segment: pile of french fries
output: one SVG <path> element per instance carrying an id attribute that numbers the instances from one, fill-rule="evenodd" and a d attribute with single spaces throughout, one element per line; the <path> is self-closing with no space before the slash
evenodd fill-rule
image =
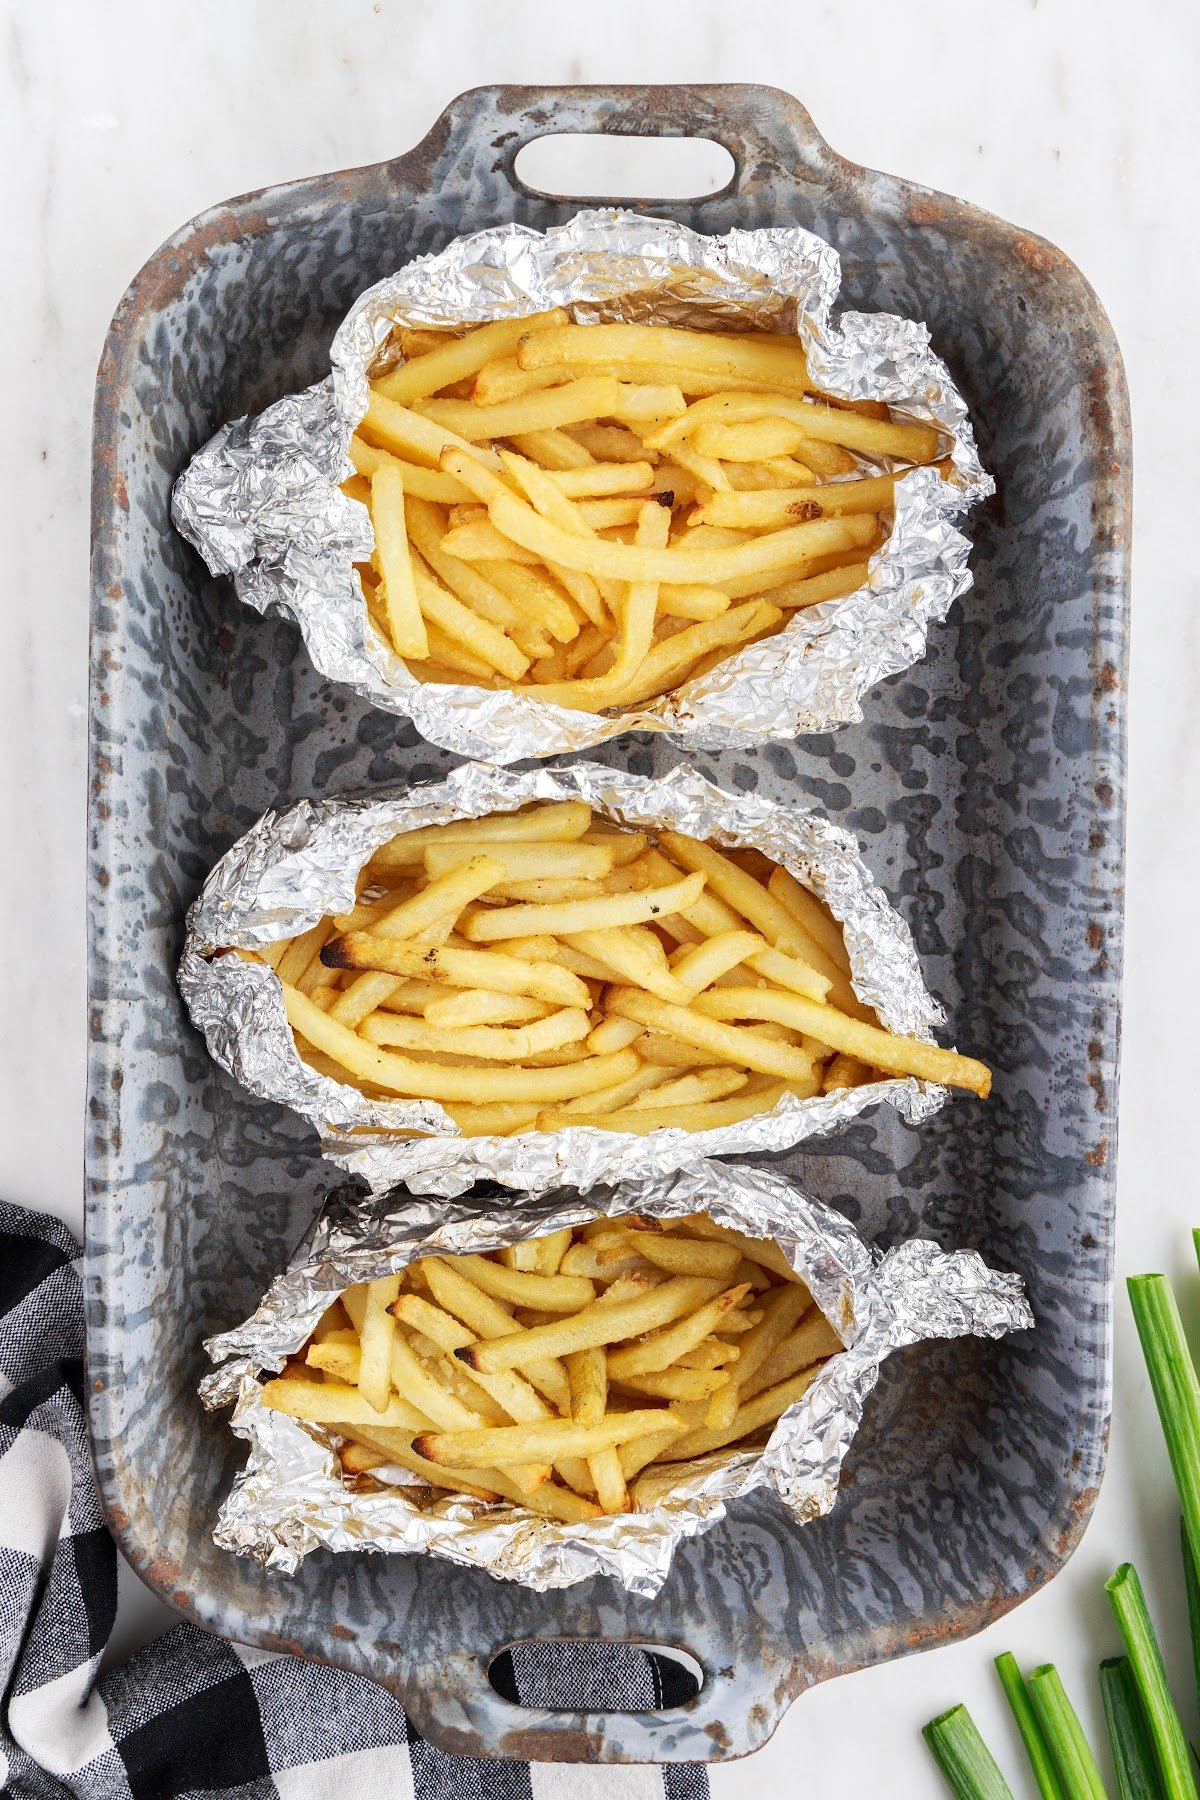
<path id="1" fill-rule="evenodd" d="M 597 818 L 583 801 L 571 800 L 403 832 L 377 850 L 361 874 L 355 909 L 247 956 L 275 968 L 299 1056 L 315 1069 L 372 1097 L 438 1100 L 465 1136 L 588 1127 L 644 1134 L 664 1128 L 708 1131 L 771 1110 L 786 1092 L 805 1098 L 895 1075 L 911 1075 L 988 1095 L 991 1072 L 977 1060 L 887 1031 L 854 994 L 840 926 L 796 878 L 755 850 L 722 850 L 672 829 L 650 834 Z"/>
<path id="2" fill-rule="evenodd" d="M 733 334 L 633 324 L 576 325 L 563 310 L 479 326 L 461 336 L 411 330 L 397 334 L 404 361 L 371 381 L 369 408 L 349 446 L 355 474 L 344 489 L 370 508 L 376 546 L 371 563 L 359 567 L 369 616 L 415 677 L 425 681 L 530 690 L 545 701 L 593 713 L 639 706 L 706 672 L 734 652 L 782 629 L 799 608 L 849 594 L 866 582 L 868 560 L 890 533 L 896 478 L 908 467 L 940 463 L 935 429 L 893 417 L 881 402 L 848 403 L 814 394 L 798 339 L 761 333 Z"/>
<path id="3" fill-rule="evenodd" d="M 389 1464 L 417 1474 L 432 1487 L 483 1501 L 507 1501 L 566 1524 L 652 1506 L 680 1479 L 678 1465 L 720 1450 L 756 1442 L 801 1398 L 826 1359 L 844 1347 L 777 1244 L 717 1225 L 701 1214 L 671 1221 L 628 1215 L 555 1231 L 488 1254 L 428 1256 L 391 1275 L 349 1289 L 328 1309 L 309 1342 L 281 1376 L 263 1384 L 265 1405 L 338 1434 L 343 1471 L 357 1477 Z"/>

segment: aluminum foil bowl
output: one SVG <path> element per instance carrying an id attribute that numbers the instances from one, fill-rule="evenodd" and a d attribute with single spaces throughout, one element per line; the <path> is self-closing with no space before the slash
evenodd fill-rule
<path id="1" fill-rule="evenodd" d="M 912 1240 L 882 1255 L 866 1246 L 846 1220 L 768 1170 L 709 1166 L 658 1180 L 581 1194 L 559 1191 L 503 1207 L 477 1197 L 435 1207 L 400 1193 L 376 1197 L 365 1210 L 356 1196 L 334 1196 L 290 1271 L 276 1280 L 252 1319 L 206 1344 L 217 1368 L 200 1387 L 207 1406 L 235 1405 L 231 1428 L 250 1443 L 250 1458 L 220 1510 L 215 1542 L 289 1574 L 314 1549 L 427 1553 L 472 1565 L 538 1590 L 565 1587 L 599 1574 L 614 1577 L 635 1593 L 653 1597 L 666 1579 L 676 1545 L 720 1522 L 730 1501 L 759 1487 L 770 1488 L 800 1524 L 831 1510 L 841 1470 L 884 1356 L 908 1344 L 970 1334 L 993 1338 L 1034 1324 L 1019 1276 L 990 1271 L 975 1252 L 945 1253 L 929 1240 Z M 276 1371 L 303 1345 L 328 1304 L 347 1286 L 401 1269 L 420 1255 L 485 1250 L 598 1216 L 637 1212 L 666 1218 L 703 1210 L 724 1225 L 778 1241 L 847 1348 L 827 1361 L 803 1397 L 780 1418 L 762 1449 L 727 1449 L 678 1467 L 678 1483 L 647 1511 L 564 1525 L 515 1507 L 437 1493 L 401 1469 L 385 1471 L 361 1489 L 342 1479 L 331 1432 L 273 1411 L 262 1404 L 260 1374 Z"/>
<path id="2" fill-rule="evenodd" d="M 717 1156 L 784 1149 L 810 1136 L 828 1134 L 876 1103 L 890 1103 L 912 1124 L 929 1116 L 947 1098 L 943 1087 L 900 1076 L 805 1100 L 787 1093 L 773 1109 L 732 1126 L 694 1133 L 672 1128 L 639 1135 L 579 1127 L 558 1132 L 465 1137 L 437 1102 L 376 1099 L 318 1073 L 300 1059 L 286 1018 L 279 983 L 271 968 L 217 952 L 233 947 L 253 949 L 312 927 L 321 917 L 353 906 L 357 873 L 379 845 L 404 829 L 518 808 L 530 801 L 583 798 L 601 814 L 634 827 L 678 829 L 725 846 L 757 848 L 784 866 L 825 901 L 842 925 L 855 991 L 892 1032 L 930 1040 L 945 1016 L 924 985 L 910 931 L 870 875 L 853 837 L 810 806 L 777 804 L 758 794 L 729 794 L 683 766 L 656 780 L 582 762 L 567 768 L 517 772 L 480 764 L 459 767 L 442 783 L 386 790 L 361 798 L 301 802 L 282 813 L 269 812 L 216 865 L 189 914 L 178 982 L 214 1058 L 252 1093 L 292 1107 L 314 1123 L 325 1154 L 379 1192 L 401 1182 L 417 1194 L 459 1195 L 480 1178 L 535 1192 L 566 1184 L 583 1189 L 607 1181 L 646 1179 Z"/>
<path id="3" fill-rule="evenodd" d="M 929 629 L 970 585 L 969 542 L 953 521 L 994 488 L 979 461 L 966 408 L 922 323 L 887 314 L 833 313 L 842 273 L 833 247 L 802 228 L 739 231 L 708 238 L 675 223 L 620 210 L 596 210 L 542 234 L 514 223 L 473 234 L 379 282 L 360 297 L 332 341 L 330 378 L 220 429 L 179 478 L 173 496 L 173 520 L 214 572 L 232 576 L 239 597 L 262 613 L 275 608 L 298 624 L 315 667 L 381 709 L 409 719 L 427 740 L 464 756 L 509 762 L 585 749 L 632 730 L 668 732 L 683 746 L 716 750 L 822 731 L 860 719 L 866 690 L 921 658 Z M 346 446 L 367 405 L 367 375 L 398 324 L 452 328 L 541 312 L 559 305 L 580 322 L 611 320 L 797 332 L 817 386 L 836 397 L 883 400 L 905 417 L 937 426 L 953 466 L 950 480 L 918 468 L 897 483 L 895 525 L 887 544 L 871 559 L 868 584 L 848 596 L 798 611 L 785 629 L 649 705 L 622 713 L 588 714 L 545 703 L 530 689 L 508 691 L 419 683 L 368 618 L 354 562 L 369 559 L 374 540 L 366 508 L 342 494 L 339 484 L 352 472 Z"/>

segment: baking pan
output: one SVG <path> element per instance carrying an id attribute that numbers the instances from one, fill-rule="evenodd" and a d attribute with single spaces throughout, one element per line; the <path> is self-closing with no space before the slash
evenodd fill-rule
<path id="1" fill-rule="evenodd" d="M 773 89 L 735 88 L 480 88 L 455 100 L 417 149 L 393 161 L 232 200 L 186 225 L 139 273 L 117 311 L 102 357 L 96 404 L 91 679 L 90 949 L 86 1279 L 91 1420 L 106 1511 L 125 1552 L 151 1585 L 195 1621 L 239 1640 L 324 1660 L 378 1679 L 400 1697 L 420 1733 L 460 1753 L 582 1760 L 718 1759 L 754 1750 L 810 1683 L 979 1629 L 1052 1577 L 1080 1538 L 1101 1478 L 1108 1413 L 1124 797 L 1124 695 L 1130 490 L 1127 397 L 1117 346 L 1093 292 L 1058 249 L 959 202 L 847 163 L 828 149 L 800 104 Z M 171 481 L 219 423 L 322 376 L 334 327 L 362 287 L 461 233 L 515 218 L 545 228 L 577 205 L 525 190 L 512 171 L 519 147 L 548 130 L 707 136 L 729 147 L 737 170 L 726 190 L 693 202 L 637 202 L 702 230 L 804 224 L 830 239 L 843 257 L 845 304 L 924 318 L 966 396 L 999 494 L 973 517 L 975 588 L 952 612 L 921 664 L 870 693 L 866 722 L 831 735 L 695 761 L 724 787 L 814 796 L 861 838 L 869 861 L 913 926 L 929 983 L 948 1006 L 951 1038 L 996 1065 L 996 1091 L 987 1106 L 957 1101 L 916 1132 L 885 1110 L 779 1163 L 883 1241 L 922 1232 L 1026 1275 L 1039 1329 L 996 1346 L 973 1341 L 907 1352 L 884 1371 L 831 1516 L 801 1530 L 764 1494 L 736 1503 L 726 1523 L 681 1550 L 660 1598 L 641 1602 L 604 1580 L 543 1597 L 437 1561 L 313 1555 L 292 1581 L 215 1550 L 209 1533 L 241 1448 L 195 1401 L 204 1337 L 244 1317 L 288 1256 L 329 1179 L 296 1119 L 248 1098 L 210 1063 L 173 983 L 185 909 L 213 863 L 270 803 L 444 772 L 453 759 L 315 676 L 290 625 L 260 620 L 209 577 L 168 523 Z M 659 1712 L 576 1714 L 520 1709 L 489 1686 L 488 1663 L 505 1644 L 555 1636 L 674 1644 L 697 1658 L 706 1679 L 694 1701 Z M 674 761 L 670 747 L 631 735 L 597 754 L 647 773 Z"/>

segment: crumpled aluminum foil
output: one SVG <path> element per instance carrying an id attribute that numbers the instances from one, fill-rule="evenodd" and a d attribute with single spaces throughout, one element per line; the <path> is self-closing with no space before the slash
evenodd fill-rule
<path id="1" fill-rule="evenodd" d="M 315 1548 L 437 1554 L 544 1592 L 605 1574 L 641 1596 L 654 1596 L 667 1577 L 676 1545 L 720 1522 L 731 1499 L 768 1486 L 801 1524 L 831 1510 L 842 1466 L 883 1359 L 893 1350 L 925 1340 L 972 1335 L 994 1338 L 1034 1325 L 1019 1276 L 989 1270 L 975 1251 L 945 1252 L 928 1240 L 914 1239 L 883 1255 L 867 1247 L 847 1221 L 766 1169 L 707 1165 L 662 1179 L 584 1194 L 558 1192 L 523 1200 L 515 1209 L 475 1198 L 435 1207 L 396 1193 L 369 1202 L 335 1194 L 291 1270 L 276 1280 L 252 1319 L 206 1344 L 217 1367 L 199 1390 L 209 1409 L 234 1403 L 232 1428 L 251 1445 L 249 1460 L 220 1511 L 215 1542 L 289 1574 Z M 776 1239 L 845 1344 L 775 1427 L 764 1450 L 725 1450 L 679 1466 L 679 1484 L 650 1510 L 567 1526 L 510 1505 L 486 1506 L 463 1497 L 436 1497 L 418 1478 L 400 1469 L 376 1472 L 384 1488 L 347 1485 L 341 1476 L 331 1433 L 263 1406 L 258 1374 L 277 1371 L 304 1344 L 326 1307 L 346 1286 L 396 1271 L 421 1255 L 485 1250 L 596 1217 L 631 1212 L 671 1217 L 702 1210 L 720 1224 Z"/>
<path id="2" fill-rule="evenodd" d="M 945 1016 L 924 985 L 910 932 L 868 872 L 853 838 L 815 809 L 794 802 L 785 808 L 757 794 L 728 794 L 684 766 L 654 780 L 584 762 L 570 767 L 518 772 L 480 764 L 463 765 L 440 784 L 383 790 L 365 798 L 300 803 L 281 814 L 269 812 L 217 864 L 189 913 L 178 983 L 214 1058 L 253 1094 L 293 1107 L 315 1125 L 325 1154 L 379 1192 L 401 1182 L 417 1193 L 459 1194 L 481 1178 L 536 1192 L 567 1183 L 583 1190 L 604 1181 L 647 1179 L 712 1156 L 781 1149 L 837 1128 L 880 1101 L 890 1102 L 912 1124 L 927 1118 L 947 1097 L 944 1087 L 899 1077 L 805 1100 L 787 1093 L 770 1112 L 709 1132 L 665 1130 L 639 1135 L 586 1128 L 498 1137 L 464 1137 L 436 1101 L 374 1100 L 311 1069 L 297 1054 L 274 971 L 217 950 L 260 947 L 353 906 L 357 873 L 377 847 L 401 830 L 516 808 L 530 801 L 580 798 L 629 827 L 674 828 L 723 845 L 759 848 L 814 891 L 842 923 L 855 991 L 894 1032 L 930 1040 Z M 386 1136 L 401 1129 L 437 1134 L 409 1140 Z"/>
<path id="3" fill-rule="evenodd" d="M 631 730 L 668 731 L 687 747 L 722 750 L 860 720 L 865 691 L 923 656 L 928 629 L 970 585 L 969 542 L 952 521 L 995 488 L 978 457 L 966 407 L 921 323 L 886 314 L 833 313 L 842 271 L 832 246 L 801 228 L 742 231 L 706 238 L 678 224 L 621 210 L 593 210 L 543 234 L 514 223 L 464 237 L 375 285 L 360 297 L 333 339 L 329 379 L 219 430 L 175 484 L 173 520 L 215 573 L 230 575 L 240 598 L 263 613 L 273 606 L 298 625 L 316 668 L 379 708 L 410 718 L 426 740 L 467 757 L 509 762 L 584 749 Z M 871 559 L 869 583 L 850 596 L 798 611 L 783 632 L 740 652 L 668 696 L 625 714 L 587 714 L 545 703 L 531 691 L 423 684 L 414 679 L 368 617 L 353 562 L 368 559 L 374 542 L 366 508 L 342 494 L 338 484 L 352 472 L 346 446 L 368 403 L 367 375 L 398 324 L 453 328 L 538 312 L 565 306 L 579 322 L 610 320 L 795 330 L 805 347 L 815 383 L 838 398 L 881 400 L 943 432 L 955 473 L 947 482 L 931 469 L 915 470 L 897 484 L 895 525 L 888 544 Z"/>

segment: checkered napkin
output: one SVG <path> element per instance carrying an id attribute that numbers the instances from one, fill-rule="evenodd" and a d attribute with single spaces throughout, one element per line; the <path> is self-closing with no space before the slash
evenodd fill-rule
<path id="1" fill-rule="evenodd" d="M 421 1741 L 387 1691 L 362 1678 L 301 1660 L 237 1647 L 183 1623 L 115 1669 L 98 1674 L 116 1609 L 117 1560 L 95 1489 L 82 1402 L 82 1300 L 75 1240 L 57 1221 L 0 1203 L 0 1790 L 16 1799 L 70 1795 L 95 1800 L 169 1800 L 175 1796 L 237 1794 L 239 1800 L 343 1800 L 363 1783 L 392 1800 L 659 1800 L 707 1800 L 708 1784 L 702 1767 L 620 1768 L 537 1765 L 456 1757 Z M 493 1671 L 505 1697 L 536 1706 L 642 1709 L 677 1704 L 690 1696 L 679 1665 L 628 1646 L 581 1646 L 551 1669 L 535 1647 L 514 1654 Z"/>

